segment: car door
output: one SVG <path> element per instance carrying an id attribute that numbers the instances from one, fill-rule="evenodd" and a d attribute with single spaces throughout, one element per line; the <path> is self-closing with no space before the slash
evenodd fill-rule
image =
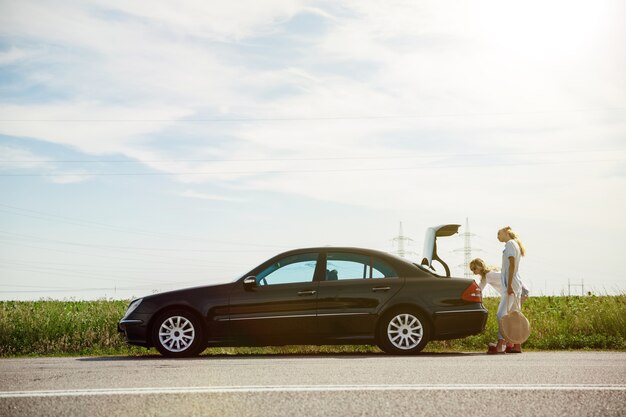
<path id="1" fill-rule="evenodd" d="M 326 253 L 325 274 L 318 287 L 317 318 L 317 327 L 321 337 L 334 339 L 348 338 L 369 337 L 373 336 L 376 320 L 376 315 L 382 306 L 395 294 L 399 291 L 404 284 L 404 280 L 398 277 L 394 269 L 386 263 L 365 253 L 342 252 L 330 252 Z"/>
<path id="2" fill-rule="evenodd" d="M 239 340 L 244 344 L 264 344 L 268 345 L 308 340 L 315 332 L 315 323 L 318 282 L 314 279 L 318 273 L 319 253 L 308 252 L 288 256 L 274 260 L 254 271 L 255 285 L 245 287 L 242 280 L 235 286 L 230 296 L 228 333 L 231 339 Z"/>

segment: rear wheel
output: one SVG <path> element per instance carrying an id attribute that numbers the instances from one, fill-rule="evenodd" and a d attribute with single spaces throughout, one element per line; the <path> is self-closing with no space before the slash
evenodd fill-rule
<path id="1" fill-rule="evenodd" d="M 154 344 L 158 351 L 163 355 L 169 357 L 187 357 L 199 355 L 206 348 L 205 341 L 204 332 L 200 322 L 195 315 L 186 310 L 177 309 L 163 312 L 156 319 L 152 327 L 152 336 Z"/>
<path id="2" fill-rule="evenodd" d="M 378 330 L 378 343 L 380 348 L 388 354 L 405 355 L 418 353 L 425 347 L 429 340 L 430 333 L 429 324 L 422 314 L 412 310 L 406 309 L 399 309 L 385 315 L 381 320 Z"/>

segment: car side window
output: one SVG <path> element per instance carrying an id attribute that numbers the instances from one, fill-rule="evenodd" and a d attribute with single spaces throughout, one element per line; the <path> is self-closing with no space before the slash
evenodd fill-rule
<path id="1" fill-rule="evenodd" d="M 263 270 L 255 276 L 258 286 L 295 283 L 312 282 L 314 277 L 318 257 L 318 253 L 306 253 L 286 257 L 279 260 Z"/>
<path id="2" fill-rule="evenodd" d="M 371 278 L 370 257 L 365 255 L 349 253 L 334 253 L 330 252 L 327 254 L 326 277 L 326 281 L 354 279 L 364 279 Z"/>
<path id="3" fill-rule="evenodd" d="M 398 277 L 397 273 L 391 266 L 384 262 L 376 258 L 372 257 L 372 278 L 381 278 Z"/>

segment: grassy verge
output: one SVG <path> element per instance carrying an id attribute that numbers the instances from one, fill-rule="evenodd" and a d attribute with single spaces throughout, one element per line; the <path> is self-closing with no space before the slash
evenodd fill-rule
<path id="1" fill-rule="evenodd" d="M 530 297 L 523 306 L 523 311 L 531 324 L 531 336 L 524 345 L 526 349 L 549 350 L 592 349 L 626 350 L 626 295 L 619 296 L 559 297 Z M 437 342 L 433 343 L 433 348 L 475 350 L 483 350 L 488 342 L 497 340 L 497 321 L 496 314 L 499 298 L 488 298 L 483 301 L 490 313 L 486 329 L 482 334 L 459 340 Z"/>
<path id="2" fill-rule="evenodd" d="M 127 346 L 117 331 L 116 324 L 123 314 L 128 303 L 124 301 L 47 301 L 25 302 L 0 302 L 0 356 L 81 355 L 133 355 L 154 354 L 154 350 Z M 619 296 L 561 297 L 531 297 L 524 306 L 524 312 L 531 322 L 532 335 L 525 345 L 526 349 L 548 350 L 591 349 L 626 350 L 626 295 Z M 253 354 L 290 354 L 378 352 L 377 347 L 365 346 L 287 346 L 267 348 L 209 348 L 204 354 L 248 355 Z M 488 342 L 496 339 L 497 325 L 495 315 L 498 299 L 485 299 L 485 304 L 490 313 L 485 333 L 458 340 L 431 342 L 425 351 L 468 351 L 483 350 Z"/>

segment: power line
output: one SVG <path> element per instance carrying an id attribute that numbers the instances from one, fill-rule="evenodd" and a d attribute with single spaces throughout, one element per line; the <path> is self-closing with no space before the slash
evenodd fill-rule
<path id="1" fill-rule="evenodd" d="M 38 293 L 61 292 L 69 292 L 67 293 L 76 292 L 81 292 L 104 291 L 146 291 L 150 290 L 145 288 L 131 287 L 113 287 L 109 288 L 89 288 L 67 289 L 53 289 L 31 290 L 3 290 L 2 293 Z"/>
<path id="2" fill-rule="evenodd" d="M 47 213 L 40 211 L 28 209 L 0 203 L 0 207 L 4 207 L 11 210 L 20 211 L 37 214 L 36 216 L 20 213 L 15 213 L 0 209 L 0 212 L 47 221 L 60 221 L 64 223 L 76 225 L 84 227 L 91 227 L 102 228 L 114 231 L 119 231 L 127 233 L 172 239 L 186 240 L 210 243 L 227 244 L 241 246 L 251 246 L 273 248 L 285 248 L 285 246 L 271 245 L 240 242 L 233 242 L 207 239 L 160 232 L 151 231 L 140 229 L 123 227 L 97 222 L 90 220 L 81 219 Z M 55 220 L 48 219 L 45 217 L 53 217 Z"/>
<path id="3" fill-rule="evenodd" d="M 347 156 L 325 157 L 291 158 L 250 158 L 228 159 L 157 159 L 135 160 L 98 160 L 88 159 L 78 160 L 74 159 L 70 160 L 41 159 L 25 160 L 0 160 L 0 163 L 33 163 L 37 162 L 42 163 L 118 163 L 131 164 L 175 162 L 218 162 L 222 163 L 241 162 L 285 162 L 339 160 L 382 160 L 405 159 L 430 158 L 437 157 L 452 157 L 459 156 L 472 158 L 473 157 L 496 156 L 523 155 L 546 155 L 555 154 L 559 155 L 575 153 L 620 152 L 626 151 L 626 149 L 583 149 L 579 150 L 536 151 L 515 152 L 465 153 L 425 153 L 418 155 L 400 155 L 378 156 Z"/>
<path id="4" fill-rule="evenodd" d="M 17 236 L 21 235 L 8 233 L 0 231 L 0 243 L 9 242 L 20 242 L 20 239 L 24 239 L 32 241 L 39 241 L 40 243 L 47 244 L 46 242 L 57 245 L 62 245 L 90 249 L 104 249 L 96 245 L 84 243 L 72 242 L 50 239 L 31 237 L 20 237 L 14 238 L 1 236 L 1 234 L 7 234 Z M 166 259 L 181 262 L 198 262 L 199 260 L 195 258 L 185 258 L 162 255 L 158 254 L 144 253 L 135 253 L 126 249 L 104 248 L 115 253 L 120 253 L 125 254 L 130 253 L 133 255 L 149 258 L 147 259 L 134 259 L 135 261 L 144 262 L 157 262 L 153 260 L 156 259 L 160 262 L 161 259 Z M 240 251 L 234 250 L 228 251 L 228 253 L 251 252 L 258 252 L 259 250 Z M 213 265 L 204 265 L 200 264 L 195 266 L 202 266 L 211 269 Z M 131 260 L 131 258 L 118 258 L 121 259 Z M 262 249 L 261 252 L 265 252 Z M 199 261 L 205 261 L 204 259 Z"/>
<path id="5" fill-rule="evenodd" d="M 138 262 L 146 262 L 162 264 L 171 265 L 179 265 L 171 262 L 167 262 L 156 260 L 149 260 L 132 258 L 112 256 L 97 254 L 80 252 L 65 250 L 56 249 L 38 246 L 30 245 L 22 243 L 16 242 L 11 242 L 9 243 L 0 241 L 0 244 L 4 244 L 17 245 L 30 248 L 45 250 L 59 253 L 68 254 L 72 254 L 84 256 L 90 256 L 108 259 L 121 260 L 131 261 Z M 200 265 L 193 265 L 196 266 L 202 266 Z"/>
<path id="6" fill-rule="evenodd" d="M 4 284 L 0 284 L 0 287 L 21 288 L 30 288 L 49 289 L 47 288 L 54 289 L 61 289 L 68 290 L 72 289 L 71 287 L 67 287 L 49 286 L 44 286 L 26 285 L 22 285 L 12 284 L 8 285 Z"/>
<path id="7" fill-rule="evenodd" d="M 249 116 L 225 118 L 198 118 L 194 119 L 190 118 L 184 119 L 0 119 L 0 122 L 42 122 L 65 123 L 133 123 L 137 122 L 144 123 L 160 122 L 181 123 L 221 123 L 244 122 L 280 122 L 303 121 L 324 121 L 347 120 L 376 120 L 399 119 L 439 118 L 458 117 L 470 117 L 528 115 L 547 114 L 588 113 L 618 111 L 626 110 L 626 107 L 614 107 L 616 108 L 593 109 L 567 109 L 496 112 L 452 113 L 426 114 L 384 115 L 322 116 L 296 117 L 249 117 Z"/>
<path id="8" fill-rule="evenodd" d="M 111 278 L 100 278 L 89 275 L 82 274 L 78 274 L 71 272 L 59 272 L 31 269 L 17 266 L 12 268 L 19 272 L 30 272 L 32 273 L 59 276 L 66 278 L 79 278 L 82 280 L 93 280 L 111 282 L 123 282 L 127 281 L 142 282 L 147 283 L 142 286 L 136 288 L 138 289 L 145 288 L 152 288 L 156 286 L 177 287 L 187 284 L 205 282 L 200 280 L 178 281 L 166 281 L 150 280 L 131 278 L 109 277 Z M 2 286 L 15 287 L 21 287 L 24 285 L 4 285 Z M 44 288 L 66 288 L 64 287 L 59 287 L 41 286 Z"/>
<path id="9" fill-rule="evenodd" d="M 4 269 L 10 268 L 16 270 L 51 275 L 62 276 L 66 278 L 78 278 L 90 280 L 107 281 L 109 282 L 114 281 L 129 281 L 144 282 L 151 285 L 160 284 L 169 284 L 174 282 L 172 281 L 166 281 L 149 279 L 151 280 L 128 277 L 123 277 L 112 275 L 109 276 L 95 273 L 90 273 L 86 274 L 79 272 L 61 269 L 27 266 L 24 266 L 17 264 L 19 265 L 3 265 Z"/>
<path id="10" fill-rule="evenodd" d="M 331 169 L 278 170 L 221 171 L 191 172 L 150 172 L 128 173 L 92 173 L 88 172 L 80 173 L 63 173 L 65 174 L 53 173 L 19 174 L 0 174 L 0 177 L 85 177 L 110 176 L 177 176 L 200 175 L 251 175 L 274 174 L 322 173 L 365 172 L 398 171 L 404 171 L 430 169 L 431 170 L 455 168 L 484 168 L 501 166 L 505 167 L 512 166 L 536 166 L 557 165 L 620 162 L 626 161 L 626 159 L 619 159 L 578 160 L 570 161 L 561 161 L 539 162 L 532 163 L 528 162 L 516 162 L 488 163 L 457 165 L 441 165 L 433 164 L 405 167 L 367 168 Z"/>
<path id="11" fill-rule="evenodd" d="M 547 269 L 556 264 L 555 269 L 549 269 L 546 271 L 553 275 L 559 275 L 564 278 L 571 276 L 571 273 L 563 272 L 563 266 L 559 264 L 559 262 L 549 257 L 531 250 L 523 259 L 524 264 L 533 264 L 535 263 L 543 269 Z M 607 271 L 599 270 L 596 266 L 592 269 L 585 270 L 583 266 L 587 265 L 583 263 L 576 266 L 577 273 L 594 276 L 598 275 L 603 276 L 608 276 L 616 278 L 622 278 L 626 279 L 626 275 L 620 275 Z M 495 237 L 490 240 L 478 234 L 474 236 L 483 242 L 482 244 L 486 244 L 492 247 L 491 251 L 500 254 L 503 247 L 502 243 L 495 243 Z"/>
<path id="12" fill-rule="evenodd" d="M 105 280 L 103 281 L 122 280 L 137 281 L 149 283 L 156 283 L 167 284 L 177 282 L 179 282 L 171 279 L 166 281 L 166 280 L 150 278 L 151 279 L 133 278 L 128 276 L 112 275 L 108 273 L 100 273 L 93 271 L 75 270 L 67 268 L 59 268 L 33 265 L 29 261 L 28 263 L 15 261 L 2 261 L 0 264 L 0 268 L 9 269 L 7 268 L 26 270 L 33 272 L 41 272 L 62 273 L 68 275 L 73 275 L 83 277 L 93 277 L 90 279 Z M 206 275 L 207 271 L 220 270 L 226 269 L 223 267 L 218 267 L 216 268 L 207 268 L 207 270 L 202 272 L 196 272 L 195 275 Z M 181 274 L 169 273 L 175 276 Z M 187 273 L 185 274 L 194 275 L 191 273 Z M 133 274 L 137 272 L 129 272 Z"/>
<path id="13" fill-rule="evenodd" d="M 115 272 L 125 271 L 134 272 L 149 272 L 150 274 L 161 273 L 168 273 L 166 274 L 186 272 L 193 273 L 206 272 L 207 267 L 197 266 L 182 264 L 179 267 L 167 270 L 161 267 L 151 268 L 131 266 L 127 266 L 117 267 L 112 265 L 84 264 L 61 262 L 45 262 L 35 261 L 28 259 L 4 259 L 0 258 L 0 263 L 5 262 L 17 262 L 28 263 L 29 265 L 54 266 L 65 266 L 89 268 L 96 268 L 99 270 L 112 270 Z M 241 263 L 211 263 L 212 266 L 226 267 L 241 266 Z"/>
<path id="14" fill-rule="evenodd" d="M 204 253 L 209 252 L 213 253 L 214 252 L 225 253 L 234 252 L 238 253 L 243 252 L 254 252 L 265 251 L 265 249 L 245 250 L 238 249 L 228 250 L 191 249 L 152 248 L 121 246 L 108 245 L 79 242 L 73 242 L 46 238 L 9 232 L 0 230 L 0 234 L 2 234 L 44 242 L 48 242 L 66 245 L 100 249 L 105 249 L 124 252 L 137 251 L 150 251 L 199 252 Z M 195 259 L 170 257 L 158 254 L 154 254 L 138 253 L 137 255 L 172 259 L 184 261 L 195 261 Z"/>

